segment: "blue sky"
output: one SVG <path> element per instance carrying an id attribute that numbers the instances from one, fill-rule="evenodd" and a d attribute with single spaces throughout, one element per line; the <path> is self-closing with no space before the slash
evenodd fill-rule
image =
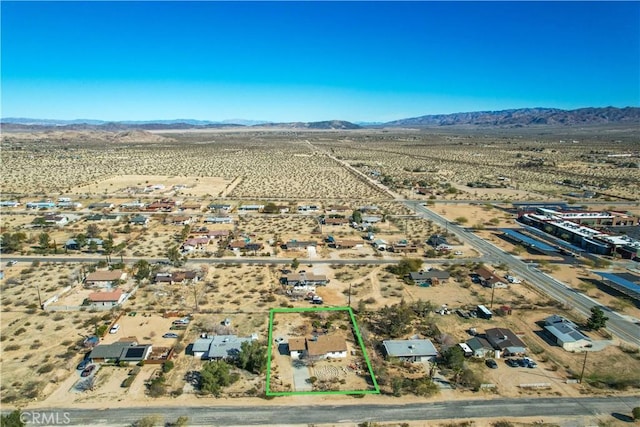
<path id="1" fill-rule="evenodd" d="M 429 114 L 530 107 L 580 108 L 590 106 L 640 106 L 640 2 L 191 2 L 1 2 L 2 117 L 27 117 L 61 119 L 140 120 L 186 118 L 213 120 L 236 118 L 276 121 L 308 121 L 338 119 L 354 121 L 383 121 Z"/>

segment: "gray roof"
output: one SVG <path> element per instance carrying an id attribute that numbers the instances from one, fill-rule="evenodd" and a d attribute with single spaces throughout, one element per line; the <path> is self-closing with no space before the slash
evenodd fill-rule
<path id="1" fill-rule="evenodd" d="M 244 338 L 238 337 L 235 335 L 217 335 L 209 337 L 197 339 L 192 348 L 192 352 L 205 352 L 205 357 L 218 359 L 223 358 L 231 358 L 236 356 L 240 352 L 242 343 L 252 341 L 251 337 Z"/>
<path id="2" fill-rule="evenodd" d="M 477 350 L 481 349 L 485 349 L 492 350 L 493 348 L 489 342 L 484 338 L 476 336 L 466 341 L 466 343 L 474 352 Z"/>
<path id="3" fill-rule="evenodd" d="M 511 330 L 504 328 L 492 328 L 486 330 L 485 333 L 487 340 L 496 348 L 502 350 L 508 349 L 511 352 L 519 352 L 527 347 Z"/>
<path id="4" fill-rule="evenodd" d="M 450 275 L 449 271 L 445 271 L 434 269 L 430 270 L 421 272 L 410 272 L 410 276 L 411 280 L 415 281 L 420 280 L 429 280 L 434 278 L 441 279 L 449 279 Z"/>
<path id="5" fill-rule="evenodd" d="M 577 325 L 564 317 L 555 314 L 545 319 L 545 324 L 544 329 L 556 337 L 560 342 L 566 343 L 575 342 L 581 340 L 586 340 L 590 341 L 590 338 L 580 332 Z"/>
<path id="6" fill-rule="evenodd" d="M 400 357 L 415 356 L 419 357 L 424 356 L 436 356 L 438 353 L 431 341 L 427 339 L 415 339 L 411 340 L 387 340 L 383 341 L 383 345 L 388 355 L 394 357 Z"/>
<path id="7" fill-rule="evenodd" d="M 145 360 L 151 348 L 151 344 L 147 344 L 143 345 L 133 345 L 129 347 L 125 347 L 122 351 L 118 361 L 127 361 L 129 362 Z"/>

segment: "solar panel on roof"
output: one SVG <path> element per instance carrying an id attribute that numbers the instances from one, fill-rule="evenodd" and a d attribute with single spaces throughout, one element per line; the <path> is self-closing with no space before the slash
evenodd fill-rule
<path id="1" fill-rule="evenodd" d="M 145 349 L 144 347 L 135 347 L 128 349 L 126 353 L 126 358 L 139 358 L 143 357 Z"/>

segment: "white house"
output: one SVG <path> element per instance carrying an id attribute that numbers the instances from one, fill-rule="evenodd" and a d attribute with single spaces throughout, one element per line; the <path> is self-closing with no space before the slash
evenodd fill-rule
<path id="1" fill-rule="evenodd" d="M 582 350 L 586 347 L 590 347 L 592 343 L 591 339 L 582 333 L 574 323 L 567 319 L 557 315 L 553 315 L 545 319 L 545 324 L 544 328 L 547 333 L 547 336 L 556 344 L 560 346 L 567 351 L 571 351 L 573 352 Z"/>
<path id="2" fill-rule="evenodd" d="M 347 355 L 347 345 L 343 336 L 335 335 L 322 335 L 310 338 L 289 338 L 289 350 L 292 358 L 309 358 L 316 359 L 339 358 L 345 358 Z"/>

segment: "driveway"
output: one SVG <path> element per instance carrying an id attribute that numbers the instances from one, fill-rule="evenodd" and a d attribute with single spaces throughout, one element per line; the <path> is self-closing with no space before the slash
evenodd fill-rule
<path id="1" fill-rule="evenodd" d="M 312 391 L 312 385 L 307 381 L 310 377 L 309 368 L 302 363 L 298 361 L 293 361 L 292 366 L 294 389 L 296 392 L 301 391 Z"/>

